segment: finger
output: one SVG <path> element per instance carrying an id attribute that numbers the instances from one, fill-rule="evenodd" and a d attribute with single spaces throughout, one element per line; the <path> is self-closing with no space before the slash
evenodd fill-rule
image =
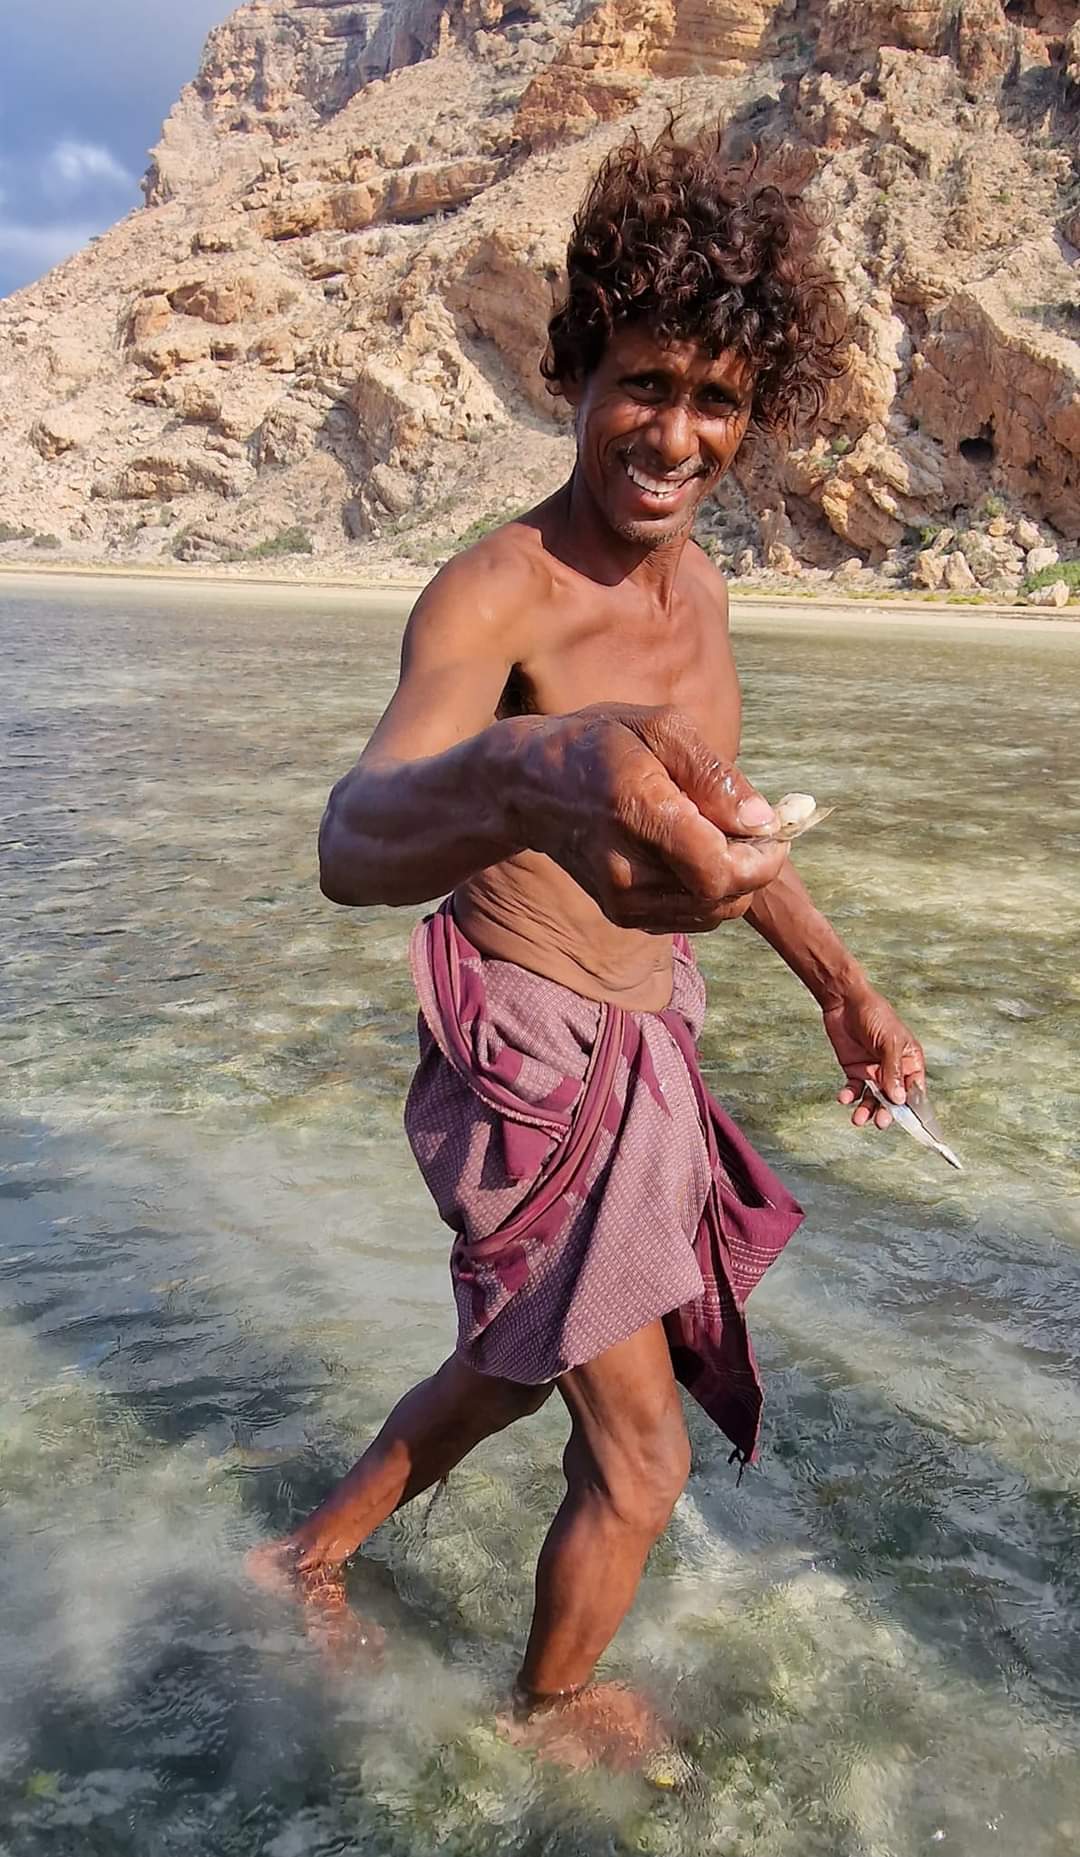
<path id="1" fill-rule="evenodd" d="M 731 876 L 740 893 L 751 893 L 772 883 L 780 874 L 790 855 L 790 846 L 787 842 L 773 839 L 755 840 L 735 837 L 728 841 L 728 865 Z"/>
<path id="2" fill-rule="evenodd" d="M 879 1106 L 875 1112 L 873 1118 L 875 1126 L 880 1130 L 884 1130 L 888 1128 L 892 1125 L 893 1118 L 887 1109 Z"/>
<path id="3" fill-rule="evenodd" d="M 906 1094 L 902 1070 L 902 1060 L 904 1049 L 904 1038 L 895 1034 L 886 1034 L 880 1065 L 882 1090 L 892 1101 L 902 1104 L 906 1099 Z"/>
<path id="4" fill-rule="evenodd" d="M 926 1090 L 926 1065 L 925 1056 L 921 1047 L 916 1041 L 912 1040 L 905 1045 L 902 1060 L 902 1073 L 905 1089 L 913 1084 Z"/>
<path id="5" fill-rule="evenodd" d="M 722 902 L 735 897 L 746 897 L 774 880 L 782 868 L 789 850 L 785 843 L 730 839 L 705 817 L 694 803 L 673 787 L 672 794 L 652 809 L 652 817 L 644 822 L 651 850 L 656 852 L 689 894 L 711 902 Z"/>
<path id="6" fill-rule="evenodd" d="M 840 1094 L 840 1100 L 856 1104 L 851 1119 L 854 1126 L 860 1128 L 867 1126 L 875 1115 L 876 1101 L 866 1086 L 866 1081 L 863 1075 L 849 1071 L 847 1084 Z"/>
<path id="7" fill-rule="evenodd" d="M 666 769 L 675 783 L 695 804 L 706 819 L 724 834 L 743 835 L 769 830 L 775 823 L 775 811 L 735 764 L 716 756 L 691 722 L 677 710 L 662 709 L 642 716 L 634 731 Z"/>

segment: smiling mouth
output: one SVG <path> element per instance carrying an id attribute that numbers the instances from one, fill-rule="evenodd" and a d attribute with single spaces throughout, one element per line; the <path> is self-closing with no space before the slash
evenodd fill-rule
<path id="1" fill-rule="evenodd" d="M 700 469 L 674 476 L 659 477 L 647 472 L 625 455 L 620 460 L 628 477 L 635 487 L 656 501 L 674 503 L 689 483 L 694 481 L 703 474 Z"/>

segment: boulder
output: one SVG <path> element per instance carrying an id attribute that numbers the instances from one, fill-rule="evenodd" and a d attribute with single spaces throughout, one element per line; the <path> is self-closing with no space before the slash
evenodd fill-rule
<path id="1" fill-rule="evenodd" d="M 401 470 L 387 463 L 378 463 L 373 468 L 368 479 L 367 487 L 384 510 L 393 517 L 403 515 L 416 505 L 416 488 L 411 479 Z"/>
<path id="2" fill-rule="evenodd" d="M 299 407 L 284 402 L 270 409 L 255 436 L 255 461 L 258 468 L 292 465 L 307 456 L 314 446 L 318 419 L 307 406 Z"/>
<path id="3" fill-rule="evenodd" d="M 60 406 L 49 410 L 38 418 L 29 430 L 30 442 L 42 458 L 51 461 L 82 448 L 93 439 L 99 422 L 90 415 L 67 406 Z"/>
<path id="4" fill-rule="evenodd" d="M 166 294 L 169 305 L 176 313 L 220 326 L 276 314 L 295 302 L 296 292 L 289 279 L 278 273 L 266 270 L 245 269 L 190 277 L 174 285 Z"/>
<path id="5" fill-rule="evenodd" d="M 215 424 L 220 418 L 222 402 L 222 383 L 216 370 L 209 374 L 198 373 L 182 374 L 165 383 L 164 403 L 170 405 L 183 420 L 193 423 Z"/>
<path id="6" fill-rule="evenodd" d="M 927 549 L 917 553 L 912 571 L 912 579 L 915 584 L 931 590 L 939 590 L 944 581 L 946 570 L 946 558 L 943 553 L 934 549 Z"/>
<path id="7" fill-rule="evenodd" d="M 406 457 L 423 449 L 431 434 L 438 429 L 440 410 L 438 397 L 429 386 L 409 379 L 388 360 L 372 356 L 358 368 L 350 396 L 360 433 L 373 455 L 385 457 L 392 449 Z"/>
<path id="8" fill-rule="evenodd" d="M 955 550 L 946 557 L 944 571 L 945 584 L 951 591 L 966 591 L 974 588 L 977 584 L 976 578 L 963 553 Z"/>
<path id="9" fill-rule="evenodd" d="M 270 329 L 258 338 L 248 350 L 248 358 L 262 367 L 274 372 L 286 374 L 294 372 L 297 366 L 297 343 L 291 331 L 285 328 Z"/>
<path id="10" fill-rule="evenodd" d="M 239 496 L 247 486 L 251 472 L 238 469 L 237 465 L 215 459 L 204 451 L 162 447 L 134 455 L 121 470 L 112 486 L 94 490 L 99 494 L 106 494 L 121 500 L 154 500 L 166 501 L 200 490 L 207 490 L 227 499 Z"/>
<path id="11" fill-rule="evenodd" d="M 140 344 L 150 338 L 158 335 L 168 328 L 173 316 L 172 306 L 167 296 L 160 292 L 149 292 L 139 296 L 130 310 L 127 325 L 127 338 L 130 343 Z"/>
<path id="12" fill-rule="evenodd" d="M 1001 572 L 1001 564 L 989 538 L 973 528 L 961 532 L 957 539 L 957 547 L 975 578 L 982 585 L 987 586 Z"/>
<path id="13" fill-rule="evenodd" d="M 1069 586 L 1062 578 L 1047 585 L 1032 590 L 1027 596 L 1027 604 L 1037 607 L 1058 608 L 1066 606 L 1069 601 Z"/>
<path id="14" fill-rule="evenodd" d="M 131 361 L 155 376 L 170 377 L 181 368 L 210 359 L 213 344 L 209 328 L 197 323 L 174 324 L 172 327 L 139 343 L 131 349 Z"/>
<path id="15" fill-rule="evenodd" d="M 454 210 L 468 202 L 490 185 L 499 173 L 499 164 L 490 160 L 467 159 L 440 166 L 433 165 L 409 168 L 393 175 L 382 200 L 381 216 L 394 221 L 413 223 L 436 214 Z"/>
<path id="16" fill-rule="evenodd" d="M 1027 574 L 1034 575 L 1058 564 L 1060 558 L 1058 548 L 1051 546 L 1039 545 L 1030 549 L 1026 556 L 1025 565 Z"/>

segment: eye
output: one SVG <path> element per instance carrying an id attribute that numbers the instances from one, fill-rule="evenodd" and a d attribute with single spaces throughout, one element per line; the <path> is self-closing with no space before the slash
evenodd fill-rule
<path id="1" fill-rule="evenodd" d="M 634 392 L 650 396 L 654 396 L 666 391 L 666 383 L 661 375 L 646 371 L 626 378 L 624 385 Z"/>
<path id="2" fill-rule="evenodd" d="M 710 412 L 720 416 L 733 416 L 739 412 L 739 406 L 722 387 L 708 385 L 703 387 L 699 396 L 702 403 Z"/>

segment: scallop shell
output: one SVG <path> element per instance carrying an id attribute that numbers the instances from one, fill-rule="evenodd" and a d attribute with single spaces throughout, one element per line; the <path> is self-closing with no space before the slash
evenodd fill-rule
<path id="1" fill-rule="evenodd" d="M 821 807 L 808 795 L 792 793 L 784 796 L 778 803 L 775 809 L 780 824 L 766 835 L 786 842 L 791 841 L 829 817 L 834 810 L 832 806 Z"/>

